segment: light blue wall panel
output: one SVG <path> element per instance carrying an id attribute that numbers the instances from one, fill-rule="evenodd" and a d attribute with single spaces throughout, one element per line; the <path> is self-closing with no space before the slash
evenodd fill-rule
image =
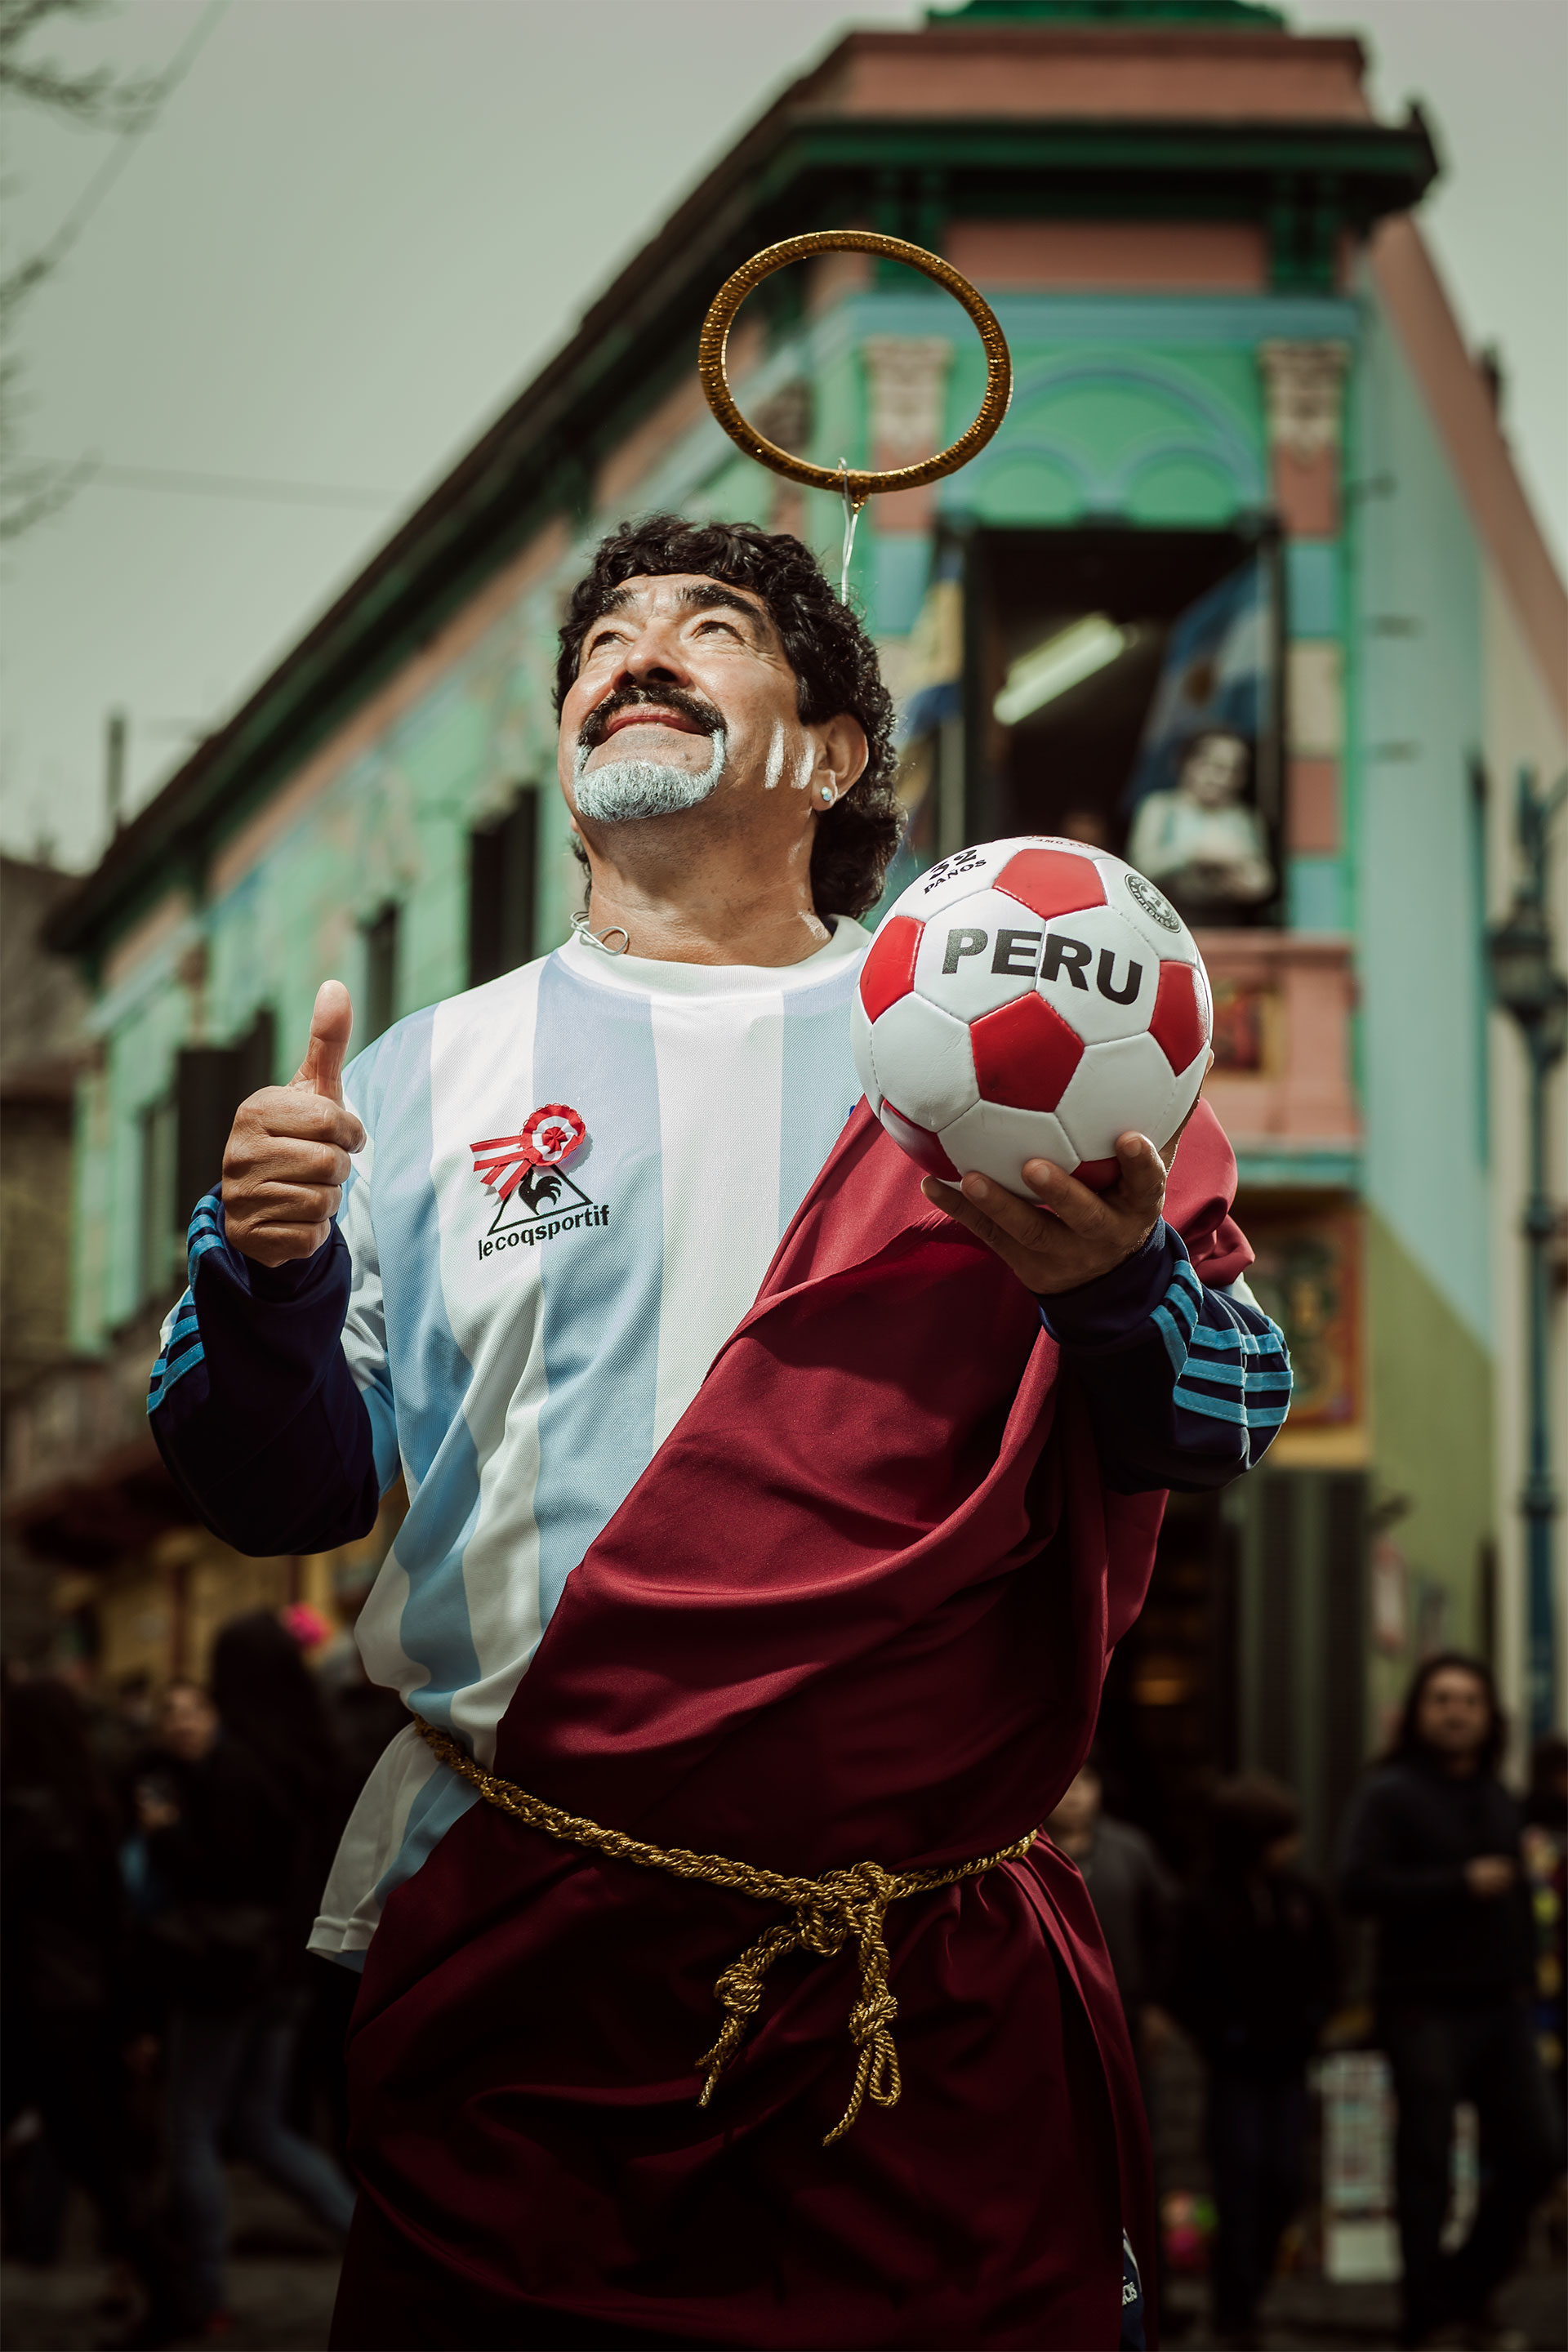
<path id="1" fill-rule="evenodd" d="M 1352 417 L 1353 478 L 1371 490 L 1352 505 L 1355 619 L 1351 635 L 1356 792 L 1352 804 L 1361 956 L 1367 1185 L 1371 1198 L 1401 1243 L 1479 1339 L 1487 1340 L 1490 1325 L 1486 1176 L 1477 1120 L 1479 962 L 1468 761 L 1482 730 L 1481 558 L 1450 467 L 1394 335 L 1373 309 L 1369 310 Z"/>
<path id="2" fill-rule="evenodd" d="M 1286 609 L 1291 635 L 1305 638 L 1338 636 L 1342 625 L 1342 556 L 1338 541 L 1287 540 L 1286 544 Z"/>
<path id="3" fill-rule="evenodd" d="M 903 636 L 914 626 L 930 573 L 931 541 L 922 532 L 877 534 L 874 544 L 873 628 L 879 635 Z"/>
<path id="4" fill-rule="evenodd" d="M 1296 856 L 1289 860 L 1287 870 L 1288 922 L 1290 929 L 1318 932 L 1342 931 L 1347 926 L 1349 916 L 1346 879 L 1341 857 L 1327 856 Z"/>

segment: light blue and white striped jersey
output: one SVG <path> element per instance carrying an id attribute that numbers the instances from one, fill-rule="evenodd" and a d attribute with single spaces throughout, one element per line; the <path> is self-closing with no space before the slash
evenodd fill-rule
<path id="1" fill-rule="evenodd" d="M 858 1101 L 847 1008 L 868 934 L 841 916 L 827 946 L 792 968 L 715 967 L 610 956 L 578 939 L 533 964 L 402 1022 L 349 1066 L 344 1093 L 367 1129 L 339 1216 L 353 1270 L 342 1348 L 370 1412 L 383 1487 L 405 1476 L 410 1506 L 356 1629 L 368 1672 L 490 1762 L 498 1727 L 573 1568 L 616 1510 L 694 1395 L 716 1351 L 752 1304 L 779 1241 Z M 384 1900 L 475 1798 L 409 1727 L 392 1743 L 356 1806 L 328 1885 L 311 1948 L 355 1963 L 369 1942 Z M 556 1169 L 536 1171 L 502 1201 L 476 1171 L 475 1146 L 520 1132 L 531 1111 L 564 1105 L 584 1121 L 587 1139 Z"/>

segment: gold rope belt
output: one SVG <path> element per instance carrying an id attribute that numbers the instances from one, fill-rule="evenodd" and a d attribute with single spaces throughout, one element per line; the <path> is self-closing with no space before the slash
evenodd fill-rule
<path id="1" fill-rule="evenodd" d="M 1027 1853 L 1039 1833 L 1036 1829 L 998 1851 L 945 1868 L 891 1873 L 871 1860 L 808 1878 L 779 1874 L 726 1858 L 678 1848 L 667 1851 L 557 1808 L 480 1768 L 456 1740 L 416 1714 L 416 1729 L 439 1759 L 472 1784 L 487 1802 L 551 1837 L 616 1859 L 786 1906 L 792 1916 L 766 1930 L 718 1979 L 713 1990 L 726 2018 L 715 2044 L 695 2063 L 705 2077 L 698 2104 L 706 2106 L 720 2076 L 734 2054 L 761 2003 L 764 1975 L 775 1960 L 798 1948 L 828 1957 L 853 1941 L 860 1967 L 859 1994 L 850 2011 L 847 2027 L 858 2052 L 857 2072 L 847 2110 L 822 2144 L 830 2146 L 853 2126 L 867 2095 L 884 2108 L 896 2105 L 902 2086 L 891 2027 L 899 2008 L 889 1985 L 890 1961 L 884 1933 L 888 1906 L 918 1893 L 949 1886 Z"/>

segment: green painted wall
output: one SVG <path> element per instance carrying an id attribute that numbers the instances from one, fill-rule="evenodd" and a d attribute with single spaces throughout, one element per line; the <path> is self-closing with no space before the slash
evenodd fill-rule
<path id="1" fill-rule="evenodd" d="M 1372 1432 L 1375 1478 L 1374 1507 L 1405 1496 L 1411 1507 L 1388 1524 L 1387 1536 L 1405 1556 L 1409 1576 L 1409 1642 L 1404 1656 L 1374 1655 L 1369 1694 L 1370 1728 L 1376 1731 L 1384 1711 L 1403 1693 L 1423 1637 L 1485 1651 L 1489 1636 L 1483 1615 L 1482 1549 L 1493 1530 L 1492 1380 L 1490 1355 L 1383 1216 L 1373 1212 L 1367 1221 L 1367 1292 Z M 1433 1613 L 1423 1622 L 1423 1593 Z"/>

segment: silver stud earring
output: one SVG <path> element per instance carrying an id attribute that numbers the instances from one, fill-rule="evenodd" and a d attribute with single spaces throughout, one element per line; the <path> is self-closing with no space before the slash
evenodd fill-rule
<path id="1" fill-rule="evenodd" d="M 831 806 L 837 799 L 837 788 L 830 784 L 823 788 L 823 803 L 824 808 Z"/>

